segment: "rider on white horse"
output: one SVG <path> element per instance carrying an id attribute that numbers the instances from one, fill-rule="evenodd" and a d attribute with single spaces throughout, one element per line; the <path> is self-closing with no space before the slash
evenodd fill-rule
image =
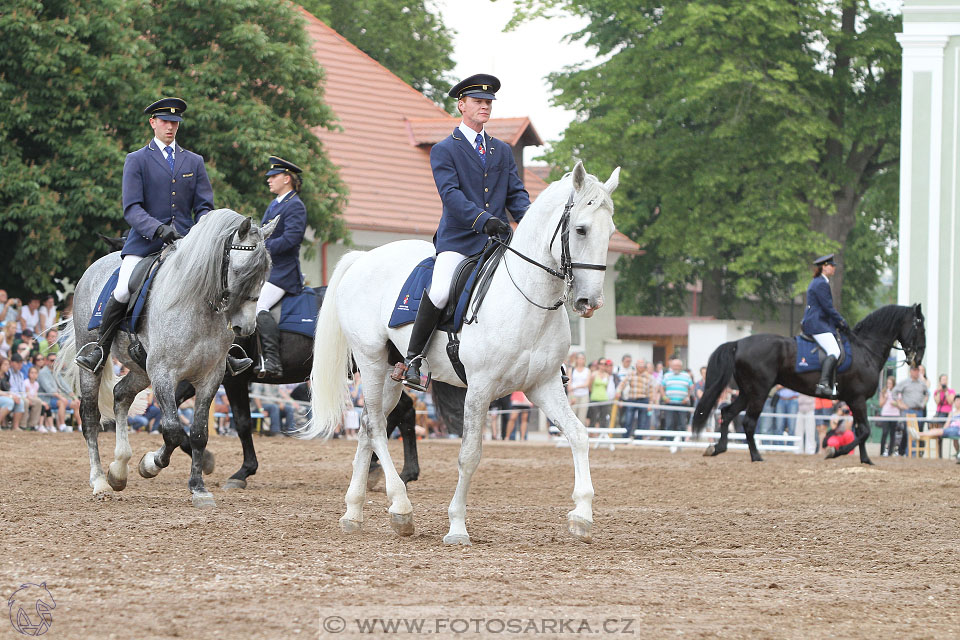
<path id="1" fill-rule="evenodd" d="M 170 97 L 158 100 L 144 109 L 155 136 L 146 146 L 127 155 L 124 165 L 122 183 L 122 202 L 125 219 L 132 227 L 121 252 L 122 259 L 116 286 L 103 311 L 97 342 L 81 347 L 76 358 L 76 364 L 93 373 L 98 373 L 108 358 L 115 333 L 123 317 L 130 298 L 129 281 L 135 267 L 144 257 L 159 252 L 165 244 L 170 244 L 185 235 L 202 216 L 213 209 L 213 191 L 206 172 L 203 157 L 179 146 L 174 140 L 187 105 L 181 98 Z M 249 359 L 238 360 L 228 356 L 232 370 L 239 372 L 253 364 Z"/>
<path id="2" fill-rule="evenodd" d="M 282 364 L 280 356 L 280 335 L 277 323 L 269 310 L 287 294 L 299 295 L 304 287 L 299 258 L 307 220 L 305 205 L 299 197 L 302 181 L 301 176 L 302 170 L 296 165 L 277 156 L 270 156 L 270 167 L 266 174 L 269 190 L 276 195 L 263 215 L 262 226 L 279 217 L 277 225 L 266 244 L 272 259 L 272 268 L 268 281 L 263 284 L 257 303 L 257 327 L 260 335 L 261 353 L 261 374 L 276 377 L 282 376 Z"/>
<path id="3" fill-rule="evenodd" d="M 430 155 L 433 174 L 443 205 L 443 212 L 434 240 L 437 255 L 428 296 L 423 296 L 412 331 L 405 361 L 398 364 L 391 377 L 414 389 L 425 390 L 419 369 L 424 352 L 448 300 L 450 286 L 457 267 L 466 257 L 482 250 L 487 235 L 496 236 L 511 232 L 507 208 L 518 223 L 530 205 L 529 196 L 520 179 L 511 146 L 488 135 L 483 126 L 489 120 L 495 95 L 500 88 L 500 81 L 490 74 L 475 74 L 450 89 L 449 95 L 458 99 L 458 108 L 462 115 L 462 122 L 451 135 L 434 146 Z"/>
<path id="4" fill-rule="evenodd" d="M 838 328 L 846 329 L 848 325 L 843 317 L 834 307 L 828 278 L 837 271 L 833 253 L 818 257 L 814 262 L 814 275 L 806 294 L 807 304 L 801 325 L 803 331 L 814 338 L 827 354 L 822 364 L 821 378 L 814 391 L 819 395 L 831 397 L 836 396 L 836 365 L 842 350 L 833 333 Z"/>

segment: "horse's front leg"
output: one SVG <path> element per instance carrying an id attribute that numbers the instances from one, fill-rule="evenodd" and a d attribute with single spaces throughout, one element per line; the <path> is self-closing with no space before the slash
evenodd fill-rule
<path id="1" fill-rule="evenodd" d="M 838 448 L 828 447 L 826 451 L 826 459 L 842 456 L 847 454 L 855 448 L 859 446 L 861 463 L 871 465 L 873 464 L 866 451 L 866 443 L 869 438 L 870 432 L 870 427 L 866 417 L 866 407 L 865 402 L 861 400 L 857 400 L 849 403 L 854 422 L 854 429 L 855 439 L 850 443 Z"/>
<path id="2" fill-rule="evenodd" d="M 466 512 L 466 500 L 472 478 L 481 458 L 482 450 L 482 434 L 490 399 L 478 391 L 472 393 L 468 390 L 464 411 L 463 431 L 459 459 L 459 475 L 456 490 L 448 508 L 449 532 L 443 539 L 444 544 L 470 545 L 471 543 L 465 524 Z"/>
<path id="3" fill-rule="evenodd" d="M 115 491 L 122 491 L 126 486 L 128 475 L 128 463 L 132 455 L 132 451 L 128 439 L 128 415 L 130 406 L 134 401 L 138 393 L 149 385 L 149 380 L 145 374 L 131 371 L 114 386 L 115 399 L 114 404 L 114 410 L 116 421 L 116 433 L 115 460 L 110 464 L 106 480 Z"/>
<path id="4" fill-rule="evenodd" d="M 243 456 L 243 462 L 239 470 L 232 475 L 223 485 L 224 489 L 246 488 L 248 477 L 255 474 L 258 468 L 258 462 L 252 436 L 252 421 L 250 413 L 250 405 L 249 394 L 246 379 L 241 385 L 228 379 L 224 384 L 230 404 L 235 428 L 242 446 Z"/>
<path id="5" fill-rule="evenodd" d="M 203 479 L 203 472 L 208 435 L 208 425 L 209 409 L 222 377 L 222 370 L 219 376 L 215 376 L 198 387 L 195 402 L 195 410 L 190 432 L 191 449 L 192 449 L 190 478 L 188 484 L 191 491 L 193 505 L 199 508 L 208 508 L 217 506 L 213 497 L 205 487 Z"/>
<path id="6" fill-rule="evenodd" d="M 589 443 L 586 428 L 575 415 L 568 402 L 559 379 L 552 379 L 537 388 L 527 392 L 529 399 L 542 409 L 553 423 L 557 425 L 570 444 L 574 460 L 575 482 L 572 497 L 576 507 L 567 514 L 569 534 L 584 542 L 592 542 L 592 502 L 594 495 L 588 457 Z"/>
<path id="7" fill-rule="evenodd" d="M 756 462 L 764 461 L 757 447 L 755 439 L 755 431 L 762 408 L 753 407 L 748 409 L 744 419 L 743 426 L 745 436 L 750 454 L 751 461 Z"/>
<path id="8" fill-rule="evenodd" d="M 90 468 L 89 484 L 93 490 L 93 495 L 99 497 L 113 493 L 103 472 L 98 445 L 98 437 L 101 430 L 101 417 L 98 401 L 100 381 L 100 374 L 94 374 L 82 369 L 80 373 L 81 395 L 81 403 L 80 408 L 82 433 L 87 444 Z"/>
<path id="9" fill-rule="evenodd" d="M 143 478 L 152 478 L 169 465 L 171 454 L 175 451 L 186 436 L 178 418 L 174 385 L 172 381 L 164 380 L 161 376 L 153 375 L 155 400 L 162 411 L 160 430 L 163 436 L 164 442 L 158 450 L 145 453 L 138 466 L 138 471 Z"/>

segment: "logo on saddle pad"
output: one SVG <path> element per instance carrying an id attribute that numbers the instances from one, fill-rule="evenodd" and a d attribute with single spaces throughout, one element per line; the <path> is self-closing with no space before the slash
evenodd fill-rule
<path id="1" fill-rule="evenodd" d="M 57 606 L 44 581 L 39 585 L 30 583 L 22 584 L 19 589 L 12 594 L 8 601 L 9 615 L 12 626 L 18 632 L 23 635 L 34 637 L 45 634 L 49 629 L 53 621 L 50 611 Z"/>

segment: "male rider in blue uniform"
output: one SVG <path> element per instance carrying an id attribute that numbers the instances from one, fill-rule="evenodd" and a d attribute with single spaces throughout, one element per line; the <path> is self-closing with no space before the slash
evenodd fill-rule
<path id="1" fill-rule="evenodd" d="M 433 174 L 443 205 L 443 212 L 434 240 L 437 256 L 429 292 L 422 299 L 412 331 L 405 361 L 397 365 L 391 377 L 414 389 L 423 390 L 419 366 L 442 310 L 448 301 L 450 285 L 457 266 L 465 258 L 482 250 L 488 235 L 505 235 L 511 231 L 507 210 L 518 223 L 530 205 L 530 199 L 520 179 L 511 146 L 488 135 L 483 127 L 491 116 L 492 104 L 501 82 L 490 74 L 477 74 L 464 80 L 451 89 L 449 95 L 457 99 L 462 121 L 450 136 L 435 145 L 430 155 Z"/>
<path id="2" fill-rule="evenodd" d="M 171 244 L 189 231 L 198 219 L 213 208 L 213 191 L 205 170 L 204 160 L 201 156 L 184 149 L 176 143 L 176 135 L 187 105 L 181 98 L 170 97 L 158 100 L 144 110 L 155 136 L 146 146 L 127 155 L 124 165 L 122 183 L 122 202 L 125 220 L 132 226 L 121 253 L 122 260 L 116 286 L 103 311 L 98 340 L 83 347 L 76 358 L 77 364 L 94 373 L 99 372 L 108 358 L 115 333 L 123 317 L 130 298 L 129 281 L 135 267 L 144 257 L 160 251 L 165 244 Z M 241 370 L 253 364 L 249 359 L 235 360 L 231 358 L 233 366 Z"/>

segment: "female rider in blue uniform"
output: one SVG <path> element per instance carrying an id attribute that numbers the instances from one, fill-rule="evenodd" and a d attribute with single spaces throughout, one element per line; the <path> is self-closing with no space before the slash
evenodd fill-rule
<path id="1" fill-rule="evenodd" d="M 848 325 L 842 316 L 834 307 L 828 278 L 836 272 L 836 266 L 833 253 L 817 258 L 814 262 L 814 275 L 806 294 L 807 303 L 801 326 L 805 333 L 812 336 L 827 355 L 822 364 L 821 377 L 815 389 L 816 396 L 836 397 L 836 366 L 841 350 L 833 332 L 838 328 L 848 329 Z"/>
<path id="2" fill-rule="evenodd" d="M 261 353 L 260 376 L 280 377 L 282 373 L 279 327 L 269 310 L 287 294 L 299 295 L 303 288 L 303 278 L 299 261 L 300 249 L 306 226 L 306 208 L 298 194 L 302 186 L 301 170 L 297 165 L 276 156 L 270 156 L 270 167 L 266 174 L 270 191 L 276 195 L 265 212 L 260 225 L 264 225 L 279 217 L 277 226 L 265 244 L 272 258 L 272 268 L 268 281 L 263 284 L 257 304 L 257 325 L 260 335 Z"/>

